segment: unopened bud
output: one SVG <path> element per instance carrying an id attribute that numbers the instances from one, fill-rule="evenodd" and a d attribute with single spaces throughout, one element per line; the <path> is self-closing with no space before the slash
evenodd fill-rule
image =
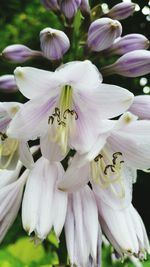
<path id="1" fill-rule="evenodd" d="M 140 96 L 135 96 L 134 100 L 129 110 L 131 112 L 139 117 L 139 119 L 141 119 L 150 120 L 150 95 L 138 95 Z"/>
<path id="2" fill-rule="evenodd" d="M 41 48 L 45 57 L 53 61 L 58 60 L 60 60 L 70 47 L 70 42 L 67 36 L 64 32 L 50 28 L 45 28 L 40 32 L 40 36 Z"/>
<path id="3" fill-rule="evenodd" d="M 84 16 L 84 14 L 90 14 L 90 9 L 89 0 L 81 0 L 80 9 Z"/>
<path id="4" fill-rule="evenodd" d="M 111 47 L 110 49 L 109 47 L 107 52 L 111 54 L 122 55 L 131 51 L 143 49 L 147 49 L 149 46 L 149 41 L 144 35 L 140 34 L 129 34 L 123 37 L 117 38 Z"/>
<path id="5" fill-rule="evenodd" d="M 6 59 L 7 59 L 14 63 L 22 63 L 30 59 L 37 57 L 41 57 L 42 55 L 43 54 L 39 51 L 32 50 L 26 46 L 18 44 L 14 44 L 16 45 L 11 45 L 6 47 L 2 52 L 2 56 Z"/>
<path id="6" fill-rule="evenodd" d="M 98 19 L 91 24 L 88 33 L 88 41 L 87 39 L 88 47 L 92 50 L 98 52 L 103 50 L 106 49 L 111 46 L 115 39 L 120 36 L 122 32 L 122 28 L 121 24 L 117 20 L 113 20 L 109 18 L 100 18 L 102 19 Z"/>
<path id="7" fill-rule="evenodd" d="M 41 0 L 41 2 L 46 9 L 50 10 L 55 11 L 59 10 L 59 6 L 58 5 L 57 0 Z"/>
<path id="8" fill-rule="evenodd" d="M 81 0 L 59 0 L 60 9 L 66 18 L 71 19 L 74 17 L 81 3 Z"/>
<path id="9" fill-rule="evenodd" d="M 136 77 L 144 75 L 150 73 L 150 51 L 142 50 L 135 50 L 137 51 L 132 51 L 122 56 L 113 64 L 102 68 L 101 71 L 104 76 L 112 75 L 113 74 L 118 74 L 127 77 Z"/>
<path id="10" fill-rule="evenodd" d="M 107 12 L 107 16 L 111 17 L 113 19 L 122 20 L 127 18 L 132 15 L 135 10 L 135 4 L 131 2 L 122 2 L 124 3 L 120 3 L 114 6 L 109 12 L 108 14 Z"/>
<path id="11" fill-rule="evenodd" d="M 0 89 L 5 90 L 3 91 L 13 92 L 18 90 L 17 85 L 15 80 L 14 75 L 2 75 L 4 76 L 0 76 Z"/>

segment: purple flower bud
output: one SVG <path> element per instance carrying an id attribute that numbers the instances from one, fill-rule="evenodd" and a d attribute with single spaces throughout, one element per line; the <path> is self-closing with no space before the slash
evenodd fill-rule
<path id="1" fill-rule="evenodd" d="M 14 75 L 2 75 L 4 76 L 0 76 L 0 89 L 3 89 L 4 91 L 13 92 L 18 90 L 17 85 L 15 80 Z"/>
<path id="2" fill-rule="evenodd" d="M 131 2 L 122 2 L 124 3 L 120 3 L 114 6 L 109 12 L 108 14 L 107 12 L 107 16 L 111 17 L 111 18 L 119 20 L 123 20 L 123 19 L 127 18 L 132 15 L 135 10 L 135 4 Z"/>
<path id="3" fill-rule="evenodd" d="M 89 0 L 81 0 L 80 9 L 83 14 L 90 14 L 90 9 Z"/>
<path id="4" fill-rule="evenodd" d="M 108 53 L 113 54 L 122 55 L 129 52 L 134 50 L 147 49 L 149 46 L 149 41 L 144 35 L 140 34 L 129 34 L 123 37 L 117 38 L 114 43 L 111 47 L 112 48 L 108 48 Z"/>
<path id="5" fill-rule="evenodd" d="M 59 10 L 59 6 L 58 5 L 57 0 L 41 0 L 41 2 L 46 9 L 50 10 L 55 11 Z"/>
<path id="6" fill-rule="evenodd" d="M 14 44 L 16 45 L 11 45 L 6 47 L 2 52 L 2 56 L 7 59 L 14 63 L 22 63 L 28 60 L 33 58 L 42 56 L 42 53 L 39 51 L 32 50 L 26 46 L 18 44 Z"/>
<path id="7" fill-rule="evenodd" d="M 136 50 L 125 54 L 125 55 L 122 56 L 113 64 L 102 68 L 101 71 L 104 76 L 112 75 L 113 74 L 118 74 L 127 77 L 136 77 L 144 75 L 150 73 L 150 51 L 142 50 Z"/>
<path id="8" fill-rule="evenodd" d="M 129 110 L 131 112 L 139 117 L 139 119 L 141 119 L 150 120 L 150 95 L 138 95 L 140 96 L 135 96 L 134 100 Z"/>
<path id="9" fill-rule="evenodd" d="M 65 16 L 66 18 L 71 19 L 74 17 L 81 3 L 81 0 L 59 0 L 60 9 Z"/>
<path id="10" fill-rule="evenodd" d="M 60 60 L 70 47 L 70 42 L 67 36 L 64 32 L 50 28 L 45 28 L 40 32 L 40 36 L 41 48 L 45 57 L 51 60 Z"/>
<path id="11" fill-rule="evenodd" d="M 122 28 L 121 24 L 117 20 L 113 20 L 109 18 L 102 18 L 94 21 L 90 26 L 88 33 L 88 41 L 87 39 L 88 47 L 92 49 L 90 50 L 96 51 L 98 52 L 103 50 L 106 49 L 111 46 L 115 39 L 120 36 L 122 32 Z"/>

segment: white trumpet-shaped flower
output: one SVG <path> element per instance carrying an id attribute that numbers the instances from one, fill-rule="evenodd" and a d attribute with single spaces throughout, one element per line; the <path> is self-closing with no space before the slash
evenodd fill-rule
<path id="1" fill-rule="evenodd" d="M 18 67 L 15 71 L 16 82 L 20 90 L 30 101 L 23 105 L 10 124 L 8 132 L 13 138 L 18 138 L 27 140 L 36 138 L 36 137 L 45 135 L 48 131 L 50 140 L 60 145 L 63 154 L 65 154 L 68 146 L 72 147 L 81 152 L 85 152 L 89 151 L 95 139 L 99 129 L 104 130 L 100 124 L 100 119 L 110 118 L 114 117 L 124 112 L 129 107 L 133 100 L 133 95 L 128 90 L 112 85 L 102 84 L 102 78 L 97 69 L 90 61 L 87 60 L 82 62 L 78 61 L 68 63 L 63 65 L 54 72 L 46 71 L 28 67 Z"/>
<path id="2" fill-rule="evenodd" d="M 150 167 L 150 121 L 144 120 L 137 120 L 137 117 L 128 112 L 121 116 L 119 120 L 113 120 L 106 122 L 110 125 L 107 132 L 100 135 L 90 151 L 86 154 L 82 155 L 76 155 L 72 161 L 71 165 L 68 169 L 64 177 L 64 180 L 60 183 L 59 187 L 63 190 L 74 190 L 85 184 L 90 180 L 92 184 L 95 184 L 100 186 L 102 193 L 104 189 L 110 189 L 113 191 L 113 186 L 117 184 L 119 189 L 114 191 L 114 193 L 120 198 L 124 198 L 125 193 L 124 190 L 124 186 L 122 182 L 126 175 L 126 171 L 131 173 L 133 182 L 135 182 L 136 178 L 136 169 L 146 169 Z M 80 168 L 86 175 L 79 177 Z"/>
<path id="3" fill-rule="evenodd" d="M 1 170 L 0 175 L 0 226 L 0 242 L 2 241 L 4 237 L 16 218 L 17 215 L 21 204 L 23 189 L 27 178 L 28 172 L 27 170 L 22 174 L 18 180 L 17 179 L 20 170 L 22 165 L 19 161 L 15 171 L 7 170 Z"/>
<path id="4" fill-rule="evenodd" d="M 29 175 L 25 190 L 22 207 L 22 216 L 23 226 L 26 231 L 30 234 L 34 231 L 38 238 L 42 240 L 46 238 L 50 231 L 53 225 L 57 237 L 59 237 L 65 221 L 66 212 L 67 208 L 67 194 L 58 190 L 57 187 L 57 183 L 61 180 L 64 173 L 63 168 L 59 162 L 50 162 L 46 159 L 42 157 L 36 162 L 34 167 L 31 171 Z"/>
<path id="5" fill-rule="evenodd" d="M 25 141 L 17 140 L 19 139 L 9 137 L 6 133 L 10 123 L 13 118 L 20 108 L 21 107 L 21 103 L 15 102 L 1 102 L 0 105 L 0 168 L 3 169 L 15 169 L 19 159 L 20 159 L 27 168 L 31 167 L 33 163 L 33 159 L 27 144 Z"/>
<path id="6" fill-rule="evenodd" d="M 93 193 L 90 188 L 87 186 L 79 191 L 74 193 L 70 193 L 68 197 L 68 206 L 66 219 L 65 226 L 65 230 L 66 242 L 71 264 L 74 264 L 80 267 L 84 267 L 88 266 L 89 258 L 90 256 L 94 262 L 94 266 L 98 266 L 98 256 L 100 252 L 99 241 L 99 234 L 101 233 L 99 228 L 97 208 L 95 200 Z"/>

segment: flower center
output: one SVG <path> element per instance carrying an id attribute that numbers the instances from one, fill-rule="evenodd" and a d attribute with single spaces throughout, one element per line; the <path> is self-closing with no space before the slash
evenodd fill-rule
<path id="1" fill-rule="evenodd" d="M 120 198 L 124 198 L 125 194 L 123 181 L 122 176 L 122 163 L 124 163 L 123 159 L 122 158 L 122 153 L 120 152 L 114 152 L 111 157 L 110 152 L 108 154 L 107 150 L 102 150 L 102 153 L 100 154 L 92 161 L 91 166 L 91 170 L 92 180 L 102 188 L 105 189 L 109 187 L 110 187 L 113 192 L 116 196 Z M 118 191 L 113 185 L 117 183 L 119 186 L 120 184 L 120 190 Z"/>
<path id="2" fill-rule="evenodd" d="M 18 147 L 18 141 L 14 139 L 8 138 L 6 134 L 0 133 L 1 140 L 0 147 L 0 166 L 2 169 L 6 169 L 9 165 Z M 6 160 L 5 163 L 3 163 L 3 158 L 7 159 Z"/>
<path id="3" fill-rule="evenodd" d="M 54 112 L 48 119 L 48 123 L 51 127 L 49 135 L 50 139 L 55 142 L 59 144 L 61 148 L 63 154 L 65 155 L 67 151 L 68 141 L 69 134 L 74 132 L 75 130 L 75 122 L 78 118 L 78 116 L 77 112 L 73 109 L 72 110 L 73 102 L 72 104 L 73 96 L 73 88 L 69 85 L 65 85 L 62 89 L 58 105 L 58 107 L 55 107 Z"/>

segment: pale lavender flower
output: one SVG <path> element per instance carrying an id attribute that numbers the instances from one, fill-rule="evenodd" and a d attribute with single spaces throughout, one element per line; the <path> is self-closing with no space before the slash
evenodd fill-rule
<path id="1" fill-rule="evenodd" d="M 70 42 L 67 36 L 64 32 L 50 28 L 45 28 L 40 32 L 40 36 L 41 48 L 45 57 L 53 61 L 54 60 L 58 60 L 62 59 L 63 55 L 67 52 L 70 46 Z"/>
<path id="2" fill-rule="evenodd" d="M 124 3 L 120 3 L 116 5 L 113 7 L 112 8 L 109 12 L 108 14 L 107 12 L 107 16 L 111 17 L 113 19 L 122 20 L 127 18 L 132 15 L 135 10 L 135 4 L 131 2 L 122 2 Z"/>
<path id="3" fill-rule="evenodd" d="M 138 95 L 140 96 L 135 96 L 134 100 L 130 108 L 129 107 L 129 111 L 133 113 L 134 114 L 140 118 L 138 119 L 150 120 L 150 96 L 148 95 Z"/>
<path id="4" fill-rule="evenodd" d="M 107 237 L 115 249 L 122 258 L 124 258 L 124 255 L 129 255 L 127 256 L 135 255 L 141 260 L 146 260 L 146 253 L 150 253 L 150 248 L 148 239 L 144 225 L 140 216 L 131 204 L 126 208 L 122 209 L 120 206 L 120 209 L 116 209 L 112 208 L 108 205 L 103 200 L 100 195 L 96 194 L 97 203 L 99 212 L 101 227 Z M 120 200 L 118 198 L 118 203 Z"/>
<path id="5" fill-rule="evenodd" d="M 98 262 L 97 261 L 97 254 L 100 253 L 100 246 L 98 249 L 99 235 L 99 230 L 100 232 L 98 221 L 98 217 L 97 208 L 95 200 L 93 193 L 90 188 L 87 186 L 79 191 L 74 193 L 70 193 L 68 197 L 68 204 L 66 220 L 65 225 L 65 232 L 67 248 L 70 259 L 71 264 L 74 264 L 80 267 L 84 266 L 88 266 L 89 257 L 92 257 L 94 263 L 97 267 Z M 96 250 L 99 249 L 99 251 Z"/>
<path id="6" fill-rule="evenodd" d="M 66 18 L 71 19 L 74 17 L 81 3 L 81 0 L 61 0 L 57 1 L 59 2 L 60 9 L 63 14 L 64 14 Z"/>
<path id="7" fill-rule="evenodd" d="M 5 170 L 1 171 L 1 179 L 5 179 L 0 183 L 0 242 L 2 241 L 4 237 L 16 218 L 21 204 L 23 189 L 27 178 L 28 172 L 27 170 L 22 174 L 18 180 L 17 179 L 20 169 L 20 162 L 15 171 L 9 171 Z"/>
<path id="8" fill-rule="evenodd" d="M 100 18 L 91 23 L 91 24 L 88 31 L 88 35 L 87 44 L 89 48 L 93 51 L 94 51 L 98 52 L 103 50 L 106 49 L 111 46 L 115 39 L 121 35 L 122 31 L 122 27 L 119 21 L 110 19 L 111 18 Z"/>
<path id="9" fill-rule="evenodd" d="M 117 38 L 110 48 L 108 48 L 107 52 L 111 54 L 123 55 L 124 54 L 134 50 L 147 49 L 148 49 L 149 45 L 149 41 L 144 35 L 140 34 L 129 34 L 123 37 Z"/>
<path id="10" fill-rule="evenodd" d="M 23 106 L 11 122 L 8 130 L 8 134 L 15 138 L 27 140 L 43 136 L 47 133 L 49 133 L 49 140 L 60 145 L 63 154 L 66 154 L 68 147 L 72 147 L 82 152 L 89 151 L 96 137 L 96 135 L 102 127 L 99 122 L 104 118 L 114 117 L 124 112 L 131 104 L 133 100 L 133 95 L 125 89 L 112 85 L 101 84 L 102 78 L 96 67 L 88 60 L 81 62 L 79 61 L 73 62 L 63 65 L 54 72 L 46 71 L 28 67 L 20 68 L 15 69 L 15 73 L 17 84 L 23 94 L 32 100 L 23 105 Z"/>
<path id="11" fill-rule="evenodd" d="M 4 90 L 6 92 L 14 92 L 18 90 L 18 89 L 14 76 L 15 75 L 11 75 L 8 74 L 0 76 L 0 89 Z"/>
<path id="12" fill-rule="evenodd" d="M 118 74 L 127 77 L 136 77 L 144 75 L 150 73 L 150 51 L 142 50 L 136 50 L 127 53 L 120 57 L 116 62 L 111 65 L 101 68 L 101 72 L 102 72 L 104 76 L 115 74 Z"/>
<path id="13" fill-rule="evenodd" d="M 34 58 L 43 56 L 41 55 L 43 54 L 39 51 L 32 50 L 26 46 L 19 44 L 13 44 L 15 45 L 10 45 L 5 48 L 2 52 L 2 56 L 6 59 L 7 59 L 14 63 L 22 63 L 28 60 Z"/>
<path id="14" fill-rule="evenodd" d="M 81 0 L 80 9 L 84 16 L 84 14 L 87 15 L 85 14 L 90 14 L 91 9 L 90 11 L 90 9 L 89 0 Z"/>
<path id="15" fill-rule="evenodd" d="M 76 190 L 90 181 L 93 185 L 99 185 L 99 190 L 104 199 L 103 193 L 104 195 L 106 190 L 111 197 L 115 195 L 120 198 L 125 198 L 130 199 L 125 192 L 126 182 L 122 182 L 127 180 L 124 178 L 129 176 L 128 172 L 132 177 L 132 181 L 135 182 L 136 180 L 136 169 L 148 169 L 150 166 L 150 138 L 149 140 L 150 132 L 150 121 L 146 120 L 137 120 L 137 117 L 129 112 L 125 113 L 127 114 L 122 115 L 118 121 L 116 120 L 107 121 L 108 124 L 107 131 L 100 134 L 97 140 L 93 145 L 91 150 L 86 155 L 80 155 L 76 154 L 71 163 L 64 176 L 64 180 L 60 182 L 59 187 L 61 190 L 68 191 L 72 191 Z M 117 185 L 117 190 L 113 187 Z"/>
<path id="16" fill-rule="evenodd" d="M 31 167 L 33 163 L 33 159 L 28 147 L 27 143 L 13 138 L 11 138 L 6 134 L 7 128 L 8 128 L 11 121 L 21 107 L 21 103 L 15 102 L 0 102 L 0 168 L 3 169 L 13 169 L 15 168 L 19 158 L 27 168 Z"/>
<path id="17" fill-rule="evenodd" d="M 56 13 L 59 9 L 58 3 L 57 0 L 41 0 L 41 2 L 45 8 L 49 10 L 56 11 Z"/>
<path id="18" fill-rule="evenodd" d="M 23 226 L 26 231 L 30 234 L 34 231 L 38 238 L 42 240 L 45 239 L 51 230 L 52 226 L 54 227 L 54 230 L 58 238 L 64 225 L 67 207 L 67 194 L 58 190 L 57 187 L 57 183 L 61 180 L 64 173 L 63 167 L 60 162 L 50 161 L 42 157 L 35 163 L 34 167 L 31 171 L 28 178 L 23 199 L 22 210 L 22 216 Z"/>

